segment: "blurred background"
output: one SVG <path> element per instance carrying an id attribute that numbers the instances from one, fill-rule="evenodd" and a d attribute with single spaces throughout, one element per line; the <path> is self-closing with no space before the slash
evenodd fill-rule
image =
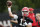
<path id="1" fill-rule="evenodd" d="M 40 10 L 40 0 L 11 0 L 12 2 L 12 12 L 13 10 L 17 11 L 21 10 L 24 6 L 29 7 L 31 7 L 35 9 L 35 11 L 39 12 Z M 7 10 L 7 5 L 6 4 L 7 0 L 0 0 L 0 11 L 1 13 L 5 12 L 9 12 Z"/>

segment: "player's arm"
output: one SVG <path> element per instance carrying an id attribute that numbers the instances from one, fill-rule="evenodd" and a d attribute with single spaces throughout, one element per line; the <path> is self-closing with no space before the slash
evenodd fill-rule
<path id="1" fill-rule="evenodd" d="M 10 21 L 17 24 L 18 23 L 17 19 L 16 21 L 12 20 Z"/>
<path id="2" fill-rule="evenodd" d="M 33 23 L 33 20 L 29 18 L 28 19 L 29 22 Z"/>
<path id="3" fill-rule="evenodd" d="M 11 11 L 11 7 L 12 6 L 8 7 L 9 16 L 13 18 L 14 18 L 14 17 Z"/>
<path id="4" fill-rule="evenodd" d="M 12 2 L 11 1 L 7 1 L 7 5 L 9 14 L 10 17 L 14 17 L 11 11 Z"/>
<path id="5" fill-rule="evenodd" d="M 27 20 L 32 23 L 33 23 L 33 20 L 29 18 L 24 18 Z"/>

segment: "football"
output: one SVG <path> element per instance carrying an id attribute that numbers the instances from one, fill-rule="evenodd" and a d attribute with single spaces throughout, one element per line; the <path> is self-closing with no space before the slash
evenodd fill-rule
<path id="1" fill-rule="evenodd" d="M 7 1 L 6 5 L 7 3 L 7 6 L 11 6 L 12 4 L 12 2 L 11 1 Z"/>

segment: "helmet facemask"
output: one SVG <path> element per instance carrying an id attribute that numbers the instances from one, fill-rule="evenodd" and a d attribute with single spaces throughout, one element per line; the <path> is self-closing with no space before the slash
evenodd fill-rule
<path id="1" fill-rule="evenodd" d="M 28 16 L 29 15 L 29 11 L 22 11 L 22 16 Z"/>

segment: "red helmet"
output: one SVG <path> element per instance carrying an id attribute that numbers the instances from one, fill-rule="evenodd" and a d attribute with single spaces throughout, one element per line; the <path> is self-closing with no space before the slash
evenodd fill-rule
<path id="1" fill-rule="evenodd" d="M 32 8 L 30 8 L 29 11 L 34 11 L 34 9 Z"/>
<path id="2" fill-rule="evenodd" d="M 22 7 L 22 11 L 29 11 L 28 7 L 24 7 L 23 9 Z"/>

